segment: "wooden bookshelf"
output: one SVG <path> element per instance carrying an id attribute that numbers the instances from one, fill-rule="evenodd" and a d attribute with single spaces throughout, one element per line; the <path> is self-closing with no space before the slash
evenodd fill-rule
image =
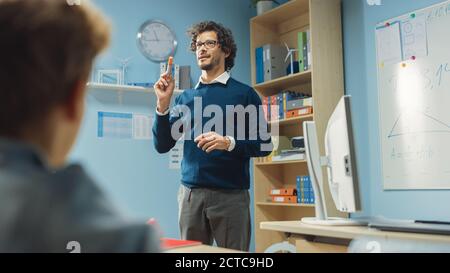
<path id="1" fill-rule="evenodd" d="M 279 126 L 279 135 L 290 137 L 303 135 L 303 121 L 314 121 L 316 125 L 320 151 L 324 155 L 324 137 L 328 120 L 339 100 L 344 94 L 344 87 L 341 20 L 341 0 L 292 0 L 260 16 L 253 17 L 250 22 L 252 83 L 255 90 L 263 97 L 275 95 L 284 90 L 288 90 L 313 95 L 313 114 L 306 116 L 270 122 L 270 127 Z M 285 233 L 260 229 L 260 222 L 281 221 L 292 221 L 299 220 L 303 217 L 314 216 L 314 205 L 298 204 L 280 204 L 267 202 L 268 194 L 271 189 L 276 188 L 296 187 L 296 177 L 308 175 L 307 161 L 303 160 L 276 162 L 264 162 L 254 158 L 254 203 L 255 215 L 254 222 L 255 232 L 256 252 L 262 252 L 273 244 L 287 240 Z M 256 84 L 256 72 L 255 49 L 266 44 L 286 44 L 291 48 L 298 48 L 298 33 L 310 29 L 310 42 L 312 58 L 312 68 L 307 71 L 286 76 L 262 83 Z M 347 217 L 335 209 L 327 183 L 324 183 L 325 198 L 330 216 Z M 327 173 L 324 168 L 324 181 L 327 181 Z"/>

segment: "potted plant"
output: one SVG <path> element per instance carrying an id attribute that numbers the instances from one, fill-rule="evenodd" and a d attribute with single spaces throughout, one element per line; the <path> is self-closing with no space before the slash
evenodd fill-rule
<path id="1" fill-rule="evenodd" d="M 275 0 L 250 0 L 252 5 L 252 6 L 257 8 L 257 15 L 260 15 L 267 11 L 272 9 L 274 4 L 274 3 L 279 5 L 279 3 Z"/>

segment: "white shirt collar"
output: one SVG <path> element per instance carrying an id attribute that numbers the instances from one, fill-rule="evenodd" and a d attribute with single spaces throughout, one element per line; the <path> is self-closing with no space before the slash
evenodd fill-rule
<path id="1" fill-rule="evenodd" d="M 200 83 L 205 84 L 209 84 L 220 83 L 226 85 L 228 81 L 230 78 L 230 74 L 226 71 L 223 73 L 214 80 L 213 81 L 208 83 L 204 82 L 204 81 L 200 75 L 200 77 L 198 82 L 194 89 L 196 89 L 198 88 Z"/>

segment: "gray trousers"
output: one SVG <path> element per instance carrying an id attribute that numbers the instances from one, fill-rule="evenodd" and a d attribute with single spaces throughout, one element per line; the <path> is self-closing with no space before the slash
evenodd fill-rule
<path id="1" fill-rule="evenodd" d="M 179 213 L 179 224 L 182 239 L 201 241 L 203 244 L 212 245 L 215 239 L 217 246 L 244 251 L 248 251 L 249 247 L 251 234 L 250 206 L 250 198 L 248 190 L 229 190 L 198 188 L 189 189 L 181 184 L 178 195 Z"/>

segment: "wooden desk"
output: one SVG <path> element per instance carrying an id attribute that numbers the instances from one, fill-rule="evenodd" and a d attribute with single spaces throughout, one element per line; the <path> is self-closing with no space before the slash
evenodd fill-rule
<path id="1" fill-rule="evenodd" d="M 193 246 L 181 247 L 172 249 L 164 251 L 164 253 L 245 253 L 245 252 L 229 249 L 217 247 L 206 245 L 195 245 L 197 246 Z"/>
<path id="2" fill-rule="evenodd" d="M 450 244 L 450 236 L 417 233 L 397 232 L 388 232 L 366 227 L 346 226 L 348 227 L 328 226 L 320 226 L 304 224 L 299 221 L 281 221 L 277 222 L 261 222 L 260 228 L 266 230 L 279 231 L 291 234 L 293 235 L 298 252 L 347 252 L 348 245 L 351 240 L 360 237 L 380 237 L 384 239 L 404 240 L 423 241 L 434 243 L 445 243 Z M 315 239 L 324 239 L 316 241 L 331 242 L 329 243 L 316 243 Z"/>

